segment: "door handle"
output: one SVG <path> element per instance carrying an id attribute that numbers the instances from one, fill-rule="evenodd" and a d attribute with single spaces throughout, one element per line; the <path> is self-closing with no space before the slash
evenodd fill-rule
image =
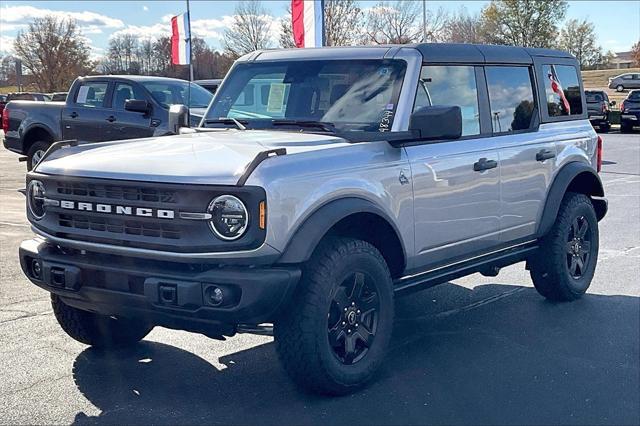
<path id="1" fill-rule="evenodd" d="M 106 121 L 111 122 L 111 123 L 116 121 L 116 117 L 112 116 L 108 116 L 110 117 L 106 118 Z"/>
<path id="2" fill-rule="evenodd" d="M 556 154 L 550 150 L 545 149 L 541 149 L 536 155 L 536 161 L 542 162 L 548 159 L 555 158 Z"/>
<path id="3" fill-rule="evenodd" d="M 480 158 L 473 166 L 473 170 L 478 172 L 490 169 L 497 168 L 498 164 L 496 160 L 489 160 L 486 158 Z"/>
<path id="4" fill-rule="evenodd" d="M 78 117 L 78 113 L 74 111 L 75 112 L 71 112 L 69 116 L 72 118 L 74 118 Z"/>

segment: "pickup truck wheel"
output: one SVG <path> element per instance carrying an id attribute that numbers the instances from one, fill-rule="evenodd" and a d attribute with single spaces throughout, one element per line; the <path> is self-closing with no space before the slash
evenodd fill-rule
<path id="1" fill-rule="evenodd" d="M 610 124 L 607 122 L 600 124 L 599 129 L 601 133 L 608 133 L 610 130 Z"/>
<path id="2" fill-rule="evenodd" d="M 556 301 L 570 301 L 581 297 L 586 291 L 590 284 L 594 274 L 597 262 L 599 242 L 598 229 L 598 223 L 594 208 L 588 196 L 581 194 L 568 192 L 565 196 L 561 204 L 556 221 L 549 233 L 541 241 L 540 251 L 530 262 L 530 273 L 535 287 L 539 293 L 548 299 Z"/>
<path id="3" fill-rule="evenodd" d="M 296 384 L 309 391 L 323 394 L 338 395 L 349 393 L 363 386 L 371 380 L 382 362 L 390 340 L 393 324 L 393 290 L 391 276 L 385 260 L 377 249 L 367 242 L 355 239 L 333 238 L 322 242 L 303 271 L 303 277 L 291 303 L 285 313 L 275 324 L 276 348 L 284 368 Z"/>
<path id="4" fill-rule="evenodd" d="M 41 160 L 45 153 L 50 147 L 50 143 L 45 141 L 38 141 L 33 143 L 29 149 L 27 153 L 27 168 L 30 172 L 36 164 Z"/>
<path id="5" fill-rule="evenodd" d="M 58 296 L 51 294 L 51 302 L 55 317 L 63 330 L 72 338 L 82 343 L 96 347 L 109 348 L 130 346 L 140 341 L 151 331 L 153 327 L 143 323 L 127 319 L 115 319 L 111 317 L 96 314 L 78 309 L 65 304 Z"/>
<path id="6" fill-rule="evenodd" d="M 621 123 L 620 129 L 621 133 L 630 133 L 632 130 L 633 126 L 626 123 Z"/>

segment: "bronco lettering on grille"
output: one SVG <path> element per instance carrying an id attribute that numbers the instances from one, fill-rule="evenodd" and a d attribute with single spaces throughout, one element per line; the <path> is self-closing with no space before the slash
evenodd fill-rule
<path id="1" fill-rule="evenodd" d="M 118 215 L 161 218 L 164 219 L 172 219 L 176 216 L 174 210 L 157 209 L 141 207 L 136 207 L 117 205 L 104 204 L 85 202 L 79 202 L 64 200 L 60 200 L 60 207 L 64 209 L 104 213 L 109 213 Z"/>

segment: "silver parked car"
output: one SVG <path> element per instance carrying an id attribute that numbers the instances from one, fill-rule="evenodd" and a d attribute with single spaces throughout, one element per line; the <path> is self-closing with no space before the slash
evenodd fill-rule
<path id="1" fill-rule="evenodd" d="M 493 276 L 506 265 L 525 261 L 537 290 L 548 299 L 567 302 L 584 295 L 594 275 L 598 254 L 598 223 L 606 214 L 607 204 L 598 174 L 602 159 L 602 143 L 590 124 L 577 61 L 566 52 L 498 46 L 423 44 L 418 45 L 259 51 L 240 58 L 225 79 L 198 128 L 182 129 L 180 135 L 88 144 L 62 142 L 55 145 L 27 177 L 27 215 L 37 237 L 20 245 L 21 269 L 33 283 L 50 292 L 56 318 L 68 335 L 85 344 L 107 347 L 136 344 L 156 325 L 202 333 L 217 338 L 241 332 L 274 333 L 277 351 L 286 370 L 297 384 L 320 393 L 345 394 L 370 382 L 388 349 L 394 318 L 394 297 L 477 272 Z M 172 108 L 170 123 L 185 123 L 184 108 Z"/>
<path id="2" fill-rule="evenodd" d="M 627 73 L 609 79 L 609 83 L 608 87 L 611 89 L 615 89 L 619 92 L 630 89 L 640 89 L 640 73 Z"/>

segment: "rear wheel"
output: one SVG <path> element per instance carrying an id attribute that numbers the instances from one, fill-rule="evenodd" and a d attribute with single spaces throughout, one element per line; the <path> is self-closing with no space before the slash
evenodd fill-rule
<path id="1" fill-rule="evenodd" d="M 630 133 L 632 130 L 633 126 L 628 123 L 621 123 L 620 131 L 623 133 Z"/>
<path id="2" fill-rule="evenodd" d="M 283 366 L 295 383 L 308 390 L 319 393 L 336 395 L 348 393 L 363 386 L 371 380 L 382 362 L 390 340 L 393 323 L 393 293 L 391 276 L 385 261 L 377 249 L 367 242 L 354 239 L 337 238 L 323 241 L 304 270 L 302 279 L 288 311 L 275 325 L 276 348 Z"/>
<path id="3" fill-rule="evenodd" d="M 604 122 L 600 124 L 599 129 L 601 133 L 608 133 L 610 130 L 610 125 L 608 122 Z"/>
<path id="4" fill-rule="evenodd" d="M 32 144 L 27 153 L 27 168 L 29 171 L 33 169 L 43 157 L 46 152 L 50 147 L 50 143 L 46 141 L 37 141 Z"/>
<path id="5" fill-rule="evenodd" d="M 124 347 L 133 345 L 143 339 L 154 327 L 148 324 L 130 319 L 116 318 L 96 314 L 75 308 L 66 304 L 56 295 L 52 294 L 51 301 L 55 317 L 63 330 L 72 338 L 82 343 L 97 347 Z"/>
<path id="6" fill-rule="evenodd" d="M 589 197 L 583 194 L 569 192 L 565 196 L 561 204 L 556 221 L 549 233 L 542 239 L 539 253 L 530 261 L 530 272 L 535 287 L 539 293 L 550 300 L 561 301 L 575 300 L 583 295 L 589 287 L 595 271 L 597 260 L 599 243 L 598 224 L 594 208 Z"/>

